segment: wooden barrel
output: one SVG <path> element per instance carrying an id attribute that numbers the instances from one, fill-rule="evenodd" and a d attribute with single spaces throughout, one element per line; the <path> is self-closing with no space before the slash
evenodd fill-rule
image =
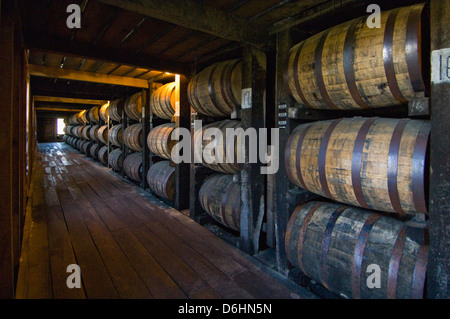
<path id="1" fill-rule="evenodd" d="M 89 114 L 89 110 L 84 110 L 86 111 L 83 111 L 81 116 L 83 121 L 84 125 L 88 124 L 90 121 Z"/>
<path id="2" fill-rule="evenodd" d="M 85 126 L 84 126 L 81 131 L 81 138 L 85 139 L 86 140 L 90 140 L 90 134 L 91 126 L 89 125 Z"/>
<path id="3" fill-rule="evenodd" d="M 103 104 L 99 109 L 99 116 L 104 122 L 108 122 L 109 116 L 108 111 L 110 104 L 110 102 Z"/>
<path id="4" fill-rule="evenodd" d="M 111 101 L 109 106 L 108 109 L 108 113 L 110 118 L 115 121 L 120 122 L 122 119 L 122 115 L 124 108 L 124 99 L 116 99 L 112 101 Z"/>
<path id="5" fill-rule="evenodd" d="M 285 152 L 285 164 L 288 177 L 295 184 L 309 191 L 337 201 L 369 209 L 410 215 L 427 212 L 426 189 L 425 181 L 428 177 L 427 148 L 430 129 L 430 123 L 426 121 L 405 119 L 367 118 L 358 117 L 302 124 L 295 128 L 288 140 Z"/>
<path id="6" fill-rule="evenodd" d="M 84 155 L 88 155 L 90 154 L 91 142 L 87 141 L 83 141 L 81 145 L 81 149 L 80 149 L 82 153 L 86 154 Z"/>
<path id="7" fill-rule="evenodd" d="M 69 117 L 69 123 L 72 125 L 78 125 L 79 123 L 77 119 L 77 117 L 78 113 L 76 114 L 74 114 Z"/>
<path id="8" fill-rule="evenodd" d="M 85 121 L 86 117 L 85 116 L 86 110 L 82 110 L 84 111 L 80 111 L 76 116 L 76 119 L 79 125 L 83 125 L 87 122 Z"/>
<path id="9" fill-rule="evenodd" d="M 96 143 L 92 145 L 90 149 L 90 154 L 91 158 L 96 159 L 94 160 L 98 160 L 98 153 L 100 149 L 100 145 L 97 143 Z"/>
<path id="10" fill-rule="evenodd" d="M 123 169 L 126 175 L 132 179 L 138 182 L 140 182 L 142 177 L 142 153 L 140 152 L 136 152 L 131 154 L 126 157 L 125 158 L 123 162 Z"/>
<path id="11" fill-rule="evenodd" d="M 85 142 L 81 139 L 77 139 L 76 143 L 75 144 L 75 148 L 80 151 L 81 151 L 81 147 L 83 142 Z"/>
<path id="12" fill-rule="evenodd" d="M 93 122 L 98 123 L 100 118 L 99 117 L 99 107 L 97 106 L 95 106 L 91 108 L 90 107 L 88 116 L 90 121 Z"/>
<path id="13" fill-rule="evenodd" d="M 405 104 L 418 92 L 426 91 L 422 73 L 421 38 L 421 22 L 424 4 L 420 4 L 387 11 L 381 13 L 381 28 L 369 28 L 366 23 L 367 17 L 361 17 L 339 25 L 317 34 L 293 46 L 291 50 L 285 71 L 285 82 L 287 90 L 298 102 L 315 109 L 353 109 L 376 108 Z M 424 72 L 429 72 L 429 68 L 424 68 Z"/>
<path id="14" fill-rule="evenodd" d="M 123 133 L 122 124 L 117 124 L 113 126 L 112 126 L 109 131 L 108 136 L 110 143 L 118 147 L 121 147 L 123 143 Z"/>
<path id="15" fill-rule="evenodd" d="M 175 89 L 176 85 L 174 81 L 169 83 L 165 84 L 153 92 L 151 96 L 150 103 L 152 110 L 153 114 L 160 118 L 171 120 L 175 113 Z"/>
<path id="16" fill-rule="evenodd" d="M 204 182 L 199 191 L 199 200 L 201 205 L 206 212 L 219 223 L 238 232 L 240 229 L 240 185 L 233 181 L 233 175 L 227 174 L 212 174 Z"/>
<path id="17" fill-rule="evenodd" d="M 66 125 L 63 129 L 64 133 L 67 135 L 71 135 L 71 130 L 73 126 L 71 125 Z"/>
<path id="18" fill-rule="evenodd" d="M 202 164 L 211 169 L 220 172 L 232 174 L 242 169 L 242 166 L 238 162 L 238 156 L 237 152 L 242 144 L 242 132 L 237 131 L 236 138 L 233 138 L 233 143 L 227 143 L 226 133 L 228 129 L 240 129 L 241 125 L 240 121 L 232 120 L 224 120 L 205 125 L 202 129 L 195 132 L 194 137 L 194 151 L 197 159 L 202 159 Z M 216 134 L 210 138 L 206 138 L 205 131 L 211 129 L 219 129 L 222 135 L 222 140 Z M 232 162 L 228 163 L 226 159 L 227 154 L 231 154 L 232 151 L 234 154 Z M 206 154 L 212 155 L 207 159 L 202 155 Z M 201 148 L 197 146 L 201 144 Z"/>
<path id="19" fill-rule="evenodd" d="M 108 161 L 111 167 L 115 170 L 121 170 L 123 165 L 123 159 L 122 152 L 120 148 L 117 148 L 110 152 L 108 157 Z"/>
<path id="20" fill-rule="evenodd" d="M 97 137 L 99 141 L 105 144 L 109 143 L 108 142 L 108 126 L 106 125 L 104 125 L 100 127 L 97 132 Z"/>
<path id="21" fill-rule="evenodd" d="M 82 131 L 84 127 L 84 126 L 79 125 L 81 126 L 77 126 L 75 132 L 74 132 L 76 137 L 81 138 L 82 138 Z"/>
<path id="22" fill-rule="evenodd" d="M 97 158 L 102 164 L 107 165 L 108 163 L 108 146 L 104 145 L 106 146 L 101 147 L 98 152 L 97 154 Z"/>
<path id="23" fill-rule="evenodd" d="M 142 107 L 145 103 L 142 98 L 142 92 L 139 92 L 132 95 L 126 99 L 124 106 L 124 110 L 128 117 L 133 119 L 135 120 L 139 120 L 141 119 L 142 111 Z"/>
<path id="24" fill-rule="evenodd" d="M 167 159 L 171 159 L 171 151 L 173 147 L 177 141 L 172 140 L 171 136 L 172 132 L 175 127 L 175 123 L 167 123 L 155 127 L 151 130 L 147 137 L 147 145 L 151 152 L 163 158 Z"/>
<path id="25" fill-rule="evenodd" d="M 72 125 L 71 132 L 70 134 L 75 137 L 77 137 L 77 134 L 79 125 L 74 125 L 73 127 Z"/>
<path id="26" fill-rule="evenodd" d="M 91 127 L 89 133 L 90 139 L 93 141 L 99 141 L 98 136 L 97 138 L 98 131 L 100 127 L 99 125 L 94 125 L 92 126 Z"/>
<path id="27" fill-rule="evenodd" d="M 333 292 L 350 298 L 359 299 L 423 298 L 424 284 L 427 265 L 428 246 L 418 244 L 406 235 L 406 227 L 405 223 L 390 217 L 358 208 L 331 203 L 319 202 L 310 202 L 296 208 L 288 223 L 285 238 L 285 248 L 288 260 L 310 277 L 319 282 Z M 371 264 L 378 266 L 380 271 L 380 288 L 369 288 L 367 282 L 374 270 L 369 270 Z"/>
<path id="28" fill-rule="evenodd" d="M 123 141 L 126 146 L 131 149 L 138 152 L 142 151 L 142 123 L 138 123 L 129 126 L 124 130 L 123 137 Z"/>
<path id="29" fill-rule="evenodd" d="M 171 161 L 162 161 L 152 164 L 147 174 L 147 181 L 150 189 L 158 195 L 162 197 L 171 201 L 175 200 L 175 166 L 172 166 Z"/>
<path id="30" fill-rule="evenodd" d="M 242 62 L 239 60 L 229 60 L 222 62 L 216 63 L 206 68 L 193 77 L 188 86 L 188 98 L 191 105 L 197 112 L 208 116 L 229 117 L 234 109 L 241 105 L 242 79 Z"/>

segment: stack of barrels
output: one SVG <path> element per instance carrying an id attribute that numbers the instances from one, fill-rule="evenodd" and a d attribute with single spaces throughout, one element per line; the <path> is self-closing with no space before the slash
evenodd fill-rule
<path id="1" fill-rule="evenodd" d="M 107 109 L 104 113 L 104 117 L 109 117 L 110 124 L 107 138 L 110 146 L 110 151 L 107 160 L 107 162 L 112 169 L 117 172 L 121 172 L 123 168 L 123 121 L 122 121 L 124 112 L 125 100 L 126 99 L 120 98 L 111 101 Z"/>
<path id="2" fill-rule="evenodd" d="M 108 126 L 107 124 L 109 119 L 108 114 L 109 102 L 100 107 L 96 106 L 90 108 L 79 112 L 69 117 L 67 121 L 68 125 L 64 129 L 66 135 L 64 140 L 67 144 L 72 146 L 87 156 L 99 161 L 104 165 L 108 165 Z"/>
<path id="3" fill-rule="evenodd" d="M 175 141 L 172 140 L 171 135 L 175 127 L 174 118 L 175 113 L 176 89 L 176 82 L 170 82 L 162 85 L 151 93 L 150 100 L 150 107 L 153 116 L 160 124 L 153 127 L 154 119 L 152 122 L 150 131 L 146 138 L 146 145 L 151 152 L 150 163 L 150 167 L 146 176 L 146 180 L 152 193 L 162 198 L 173 202 L 175 199 L 175 183 L 175 164 L 173 163 L 171 154 Z"/>
<path id="4" fill-rule="evenodd" d="M 292 214 L 288 223 L 285 239 L 285 248 L 288 260 L 305 274 L 334 293 L 350 298 L 423 298 L 427 263 L 427 243 L 407 235 L 407 220 L 412 217 L 427 214 L 428 142 L 431 124 L 426 120 L 390 118 L 386 117 L 350 117 L 300 124 L 292 132 L 285 147 L 285 166 L 288 178 L 295 185 L 321 196 L 324 200 L 304 203 L 298 206 Z M 350 110 L 405 105 L 418 93 L 427 91 L 421 66 L 421 28 L 424 4 L 418 4 L 381 13 L 381 27 L 372 29 L 367 26 L 365 18 L 358 18 L 315 35 L 293 46 L 285 70 L 285 86 L 288 92 L 298 103 L 310 108 Z"/>
<path id="5" fill-rule="evenodd" d="M 207 67 L 196 75 L 190 82 L 188 86 L 188 98 L 191 105 L 197 113 L 197 117 L 202 118 L 212 117 L 214 121 L 201 127 L 194 127 L 193 144 L 195 161 L 210 169 L 211 173 L 204 181 L 199 191 L 198 198 L 202 207 L 215 221 L 229 229 L 240 232 L 240 186 L 236 175 L 242 168 L 243 159 L 240 155 L 242 143 L 242 130 L 240 121 L 231 118 L 233 112 L 241 106 L 242 77 L 242 62 L 239 58 L 216 63 Z"/>

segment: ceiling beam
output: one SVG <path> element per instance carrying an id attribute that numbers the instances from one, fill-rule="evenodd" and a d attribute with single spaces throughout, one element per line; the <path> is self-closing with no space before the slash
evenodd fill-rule
<path id="1" fill-rule="evenodd" d="M 35 110 L 38 111 L 44 111 L 61 112 L 70 112 L 74 113 L 82 111 L 80 109 L 62 108 L 43 107 L 35 107 Z"/>
<path id="2" fill-rule="evenodd" d="M 33 96 L 35 102 L 47 102 L 64 103 L 77 104 L 98 105 L 102 105 L 108 102 L 105 100 L 86 99 L 76 98 L 59 97 L 53 96 L 48 96 L 34 95 L 36 96 Z"/>
<path id="3" fill-rule="evenodd" d="M 270 41 L 267 28 L 213 7 L 202 5 L 197 1 L 189 0 L 174 0 L 170 1 L 164 0 L 135 0 L 131 1 L 123 0 L 99 0 L 100 2 L 144 15 L 181 26 L 186 28 L 203 32 L 225 39 L 255 46 L 261 49 L 268 47 Z"/>
<path id="4" fill-rule="evenodd" d="M 29 69 L 30 75 L 51 78 L 71 80 L 117 85 L 132 87 L 144 88 L 148 88 L 148 81 L 146 80 L 105 74 L 89 72 L 74 70 L 63 69 L 56 67 L 50 67 L 32 64 L 30 64 Z"/>
<path id="5" fill-rule="evenodd" d="M 75 41 L 71 41 L 57 36 L 46 34 L 34 34 L 25 34 L 25 45 L 26 49 L 37 50 L 49 52 L 63 55 L 96 60 L 104 62 L 114 63 L 133 67 L 180 74 L 189 74 L 189 69 L 187 65 L 160 57 L 156 58 L 142 53 L 139 54 L 121 49 L 98 46 L 93 47 L 92 44 L 88 44 Z"/>

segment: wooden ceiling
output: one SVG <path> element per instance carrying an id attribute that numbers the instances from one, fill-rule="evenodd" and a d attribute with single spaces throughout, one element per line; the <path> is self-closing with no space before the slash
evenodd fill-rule
<path id="1" fill-rule="evenodd" d="M 276 33 L 290 28 L 304 38 L 337 23 L 366 14 L 366 6 L 374 1 L 353 0 L 147 0 L 19 0 L 22 29 L 30 66 L 39 70 L 43 68 L 55 73 L 67 72 L 93 76 L 103 76 L 104 82 L 79 81 L 65 77 L 54 78 L 50 76 L 42 77 L 42 72 L 32 73 L 31 88 L 33 94 L 84 98 L 105 99 L 128 94 L 137 88 L 132 86 L 113 84 L 116 77 L 149 81 L 169 81 L 171 75 L 165 72 L 190 75 L 192 71 L 222 59 L 239 57 L 243 46 L 252 45 L 266 51 L 273 51 Z M 70 13 L 65 12 L 71 3 L 79 4 L 82 10 L 81 29 L 69 29 L 65 23 Z M 393 7 L 392 1 L 381 0 L 382 9 Z M 396 7 L 417 1 L 396 1 Z"/>

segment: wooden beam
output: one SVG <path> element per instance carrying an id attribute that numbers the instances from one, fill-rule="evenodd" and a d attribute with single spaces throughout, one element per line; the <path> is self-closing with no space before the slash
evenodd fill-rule
<path id="1" fill-rule="evenodd" d="M 436 75 L 431 83 L 431 111 L 430 162 L 431 167 L 429 193 L 429 222 L 428 220 L 430 246 L 427 275 L 427 297 L 434 299 L 446 299 L 450 297 L 450 236 L 449 232 L 450 226 L 450 200 L 450 163 L 448 159 L 450 155 L 450 134 L 449 130 L 450 112 L 450 79 L 448 73 L 450 54 L 450 30 L 449 26 L 450 12 L 450 3 L 446 0 L 432 0 L 430 4 L 430 35 L 432 56 L 437 56 L 437 59 L 432 58 L 432 75 Z"/>
<path id="2" fill-rule="evenodd" d="M 206 6 L 192 0 L 175 0 L 171 1 L 161 0 L 137 0 L 133 1 L 119 0 L 99 0 L 101 2 L 127 10 L 168 22 L 187 28 L 207 33 L 222 38 L 229 40 L 252 45 L 262 48 L 266 47 L 269 43 L 268 31 L 265 27 L 243 19 L 221 10 L 212 7 Z"/>
<path id="3" fill-rule="evenodd" d="M 132 52 L 121 49 L 113 48 L 102 46 L 97 46 L 93 48 L 92 44 L 88 44 L 75 41 L 68 41 L 67 39 L 56 36 L 37 34 L 24 34 L 26 49 L 34 49 L 70 56 L 97 60 L 104 62 L 115 63 L 139 68 L 150 69 L 157 71 L 181 74 L 186 74 L 190 71 L 186 65 L 160 57 L 156 58 L 145 54 Z"/>
<path id="4" fill-rule="evenodd" d="M 50 67 L 38 65 L 30 64 L 29 68 L 31 76 L 38 76 L 51 78 L 72 80 L 90 82 L 124 86 L 133 87 L 144 88 L 148 88 L 148 81 L 146 80 L 112 75 L 89 72 L 74 70 L 63 69 L 55 67 Z"/>
<path id="5" fill-rule="evenodd" d="M 105 100 L 88 99 L 72 98 L 61 97 L 49 96 L 45 96 L 35 95 L 33 99 L 37 102 L 47 102 L 64 103 L 77 104 L 98 105 L 102 105 L 108 102 Z"/>
<path id="6" fill-rule="evenodd" d="M 82 111 L 79 109 L 65 108 L 61 108 L 43 107 L 36 107 L 35 110 L 38 111 L 46 111 L 63 112 L 72 112 L 76 113 Z"/>

